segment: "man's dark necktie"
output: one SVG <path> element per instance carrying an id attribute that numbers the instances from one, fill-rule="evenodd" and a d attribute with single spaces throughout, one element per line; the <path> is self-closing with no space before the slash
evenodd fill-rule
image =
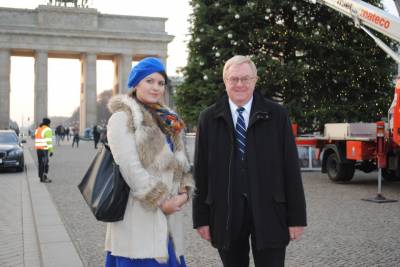
<path id="1" fill-rule="evenodd" d="M 245 121 L 242 113 L 245 109 L 243 107 L 239 107 L 236 111 L 238 112 L 238 116 L 235 129 L 236 140 L 238 149 L 239 155 L 242 160 L 244 159 L 245 150 L 246 146 L 246 130 Z"/>

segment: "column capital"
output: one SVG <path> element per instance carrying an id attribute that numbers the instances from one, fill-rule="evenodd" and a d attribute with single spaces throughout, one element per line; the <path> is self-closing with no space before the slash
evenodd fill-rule
<path id="1" fill-rule="evenodd" d="M 83 58 L 91 58 L 95 57 L 97 60 L 97 54 L 92 52 L 84 52 L 80 54 L 80 57 Z"/>
<path id="2" fill-rule="evenodd" d="M 5 48 L 0 48 L 0 52 L 2 53 L 6 53 L 11 54 L 11 49 Z"/>
<path id="3" fill-rule="evenodd" d="M 46 54 L 47 55 L 48 54 L 48 50 L 38 49 L 40 50 L 36 50 L 35 49 L 34 54 L 38 55 L 41 54 Z"/>

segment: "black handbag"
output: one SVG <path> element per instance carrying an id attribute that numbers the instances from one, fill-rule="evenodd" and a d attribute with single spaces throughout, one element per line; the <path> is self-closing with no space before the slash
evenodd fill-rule
<path id="1" fill-rule="evenodd" d="M 97 220 L 105 222 L 113 222 L 123 220 L 124 215 L 129 195 L 130 189 L 120 173 L 119 167 L 115 162 L 109 147 L 105 142 L 94 158 L 78 187 L 83 197 Z"/>

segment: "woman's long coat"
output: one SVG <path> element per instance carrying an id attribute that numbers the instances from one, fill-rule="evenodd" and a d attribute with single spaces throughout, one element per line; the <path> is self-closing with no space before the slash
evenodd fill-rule
<path id="1" fill-rule="evenodd" d="M 176 195 L 180 186 L 187 186 L 192 189 L 194 185 L 190 172 L 190 166 L 184 145 L 182 133 L 172 138 L 175 149 L 172 153 L 166 141 L 166 138 L 149 112 L 133 98 L 126 95 L 117 95 L 110 100 L 109 108 L 112 113 L 107 126 L 107 136 L 109 145 L 115 160 L 119 166 L 122 175 L 131 189 L 131 191 L 123 221 L 108 223 L 105 244 L 106 251 L 110 251 L 112 255 L 138 259 L 149 258 L 155 258 L 161 261 L 165 261 L 168 255 L 167 248 L 167 242 L 169 234 L 173 238 L 176 254 L 183 255 L 183 247 L 182 216 L 181 212 L 166 216 L 158 206 L 159 201 L 166 197 Z"/>
<path id="2" fill-rule="evenodd" d="M 277 104 L 267 100 L 260 94 L 255 91 L 252 105 L 246 139 L 247 174 L 256 238 L 257 249 L 286 246 L 289 241 L 288 226 L 306 226 L 306 215 L 305 200 L 299 167 L 297 150 L 287 112 L 284 108 Z M 233 123 L 227 95 L 225 94 L 214 104 L 200 114 L 197 132 L 194 173 L 196 184 L 196 193 L 193 202 L 193 214 L 194 228 L 209 225 L 213 246 L 220 248 L 228 248 L 230 243 L 231 216 L 235 209 L 232 205 L 232 180 L 234 176 L 233 156 L 235 147 Z"/>

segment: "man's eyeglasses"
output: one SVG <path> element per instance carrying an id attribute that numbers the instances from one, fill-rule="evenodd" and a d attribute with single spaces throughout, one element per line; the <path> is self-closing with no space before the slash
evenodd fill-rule
<path id="1" fill-rule="evenodd" d="M 253 80 L 257 78 L 258 77 L 255 77 L 245 76 L 240 78 L 238 77 L 230 77 L 225 80 L 231 85 L 236 85 L 240 82 L 239 81 L 244 85 L 249 85 Z"/>

